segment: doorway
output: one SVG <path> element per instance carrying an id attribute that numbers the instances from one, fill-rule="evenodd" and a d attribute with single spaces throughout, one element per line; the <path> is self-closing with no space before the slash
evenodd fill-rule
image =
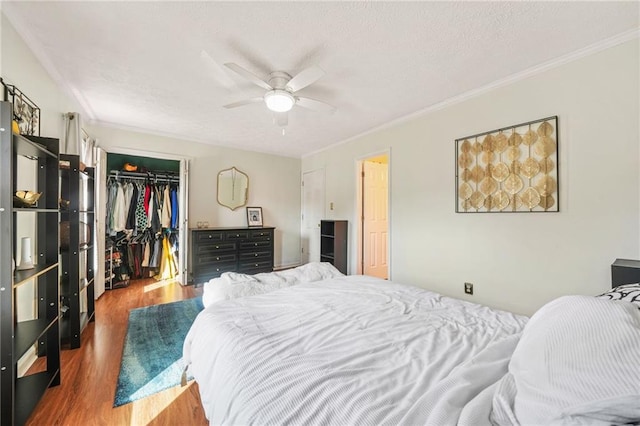
<path id="1" fill-rule="evenodd" d="M 159 154 L 122 149 L 114 149 L 107 153 L 99 149 L 100 176 L 101 186 L 99 192 L 101 198 L 99 218 L 110 218 L 113 213 L 113 206 L 108 195 L 112 187 L 128 187 L 139 195 L 130 198 L 138 200 L 138 204 L 130 202 L 126 217 L 126 225 L 123 230 L 113 227 L 109 219 L 98 227 L 99 235 L 107 236 L 102 241 L 104 254 L 113 262 L 106 262 L 110 270 L 102 286 L 102 291 L 128 285 L 128 280 L 153 276 L 165 282 L 176 281 L 183 285 L 187 284 L 188 210 L 188 160 Z M 149 207 L 147 211 L 140 201 L 146 191 L 149 196 Z M 156 224 L 151 220 L 153 211 L 163 211 Z M 155 208 L 151 208 L 152 199 Z M 158 254 L 154 259 L 153 252 Z"/>
<path id="2" fill-rule="evenodd" d="M 364 158 L 358 161 L 358 175 L 357 179 L 358 197 L 358 273 L 389 280 L 390 275 L 389 252 L 389 153 L 385 152 Z"/>

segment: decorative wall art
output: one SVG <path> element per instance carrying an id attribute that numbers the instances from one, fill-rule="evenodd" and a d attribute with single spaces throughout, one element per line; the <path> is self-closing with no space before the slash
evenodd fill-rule
<path id="1" fill-rule="evenodd" d="M 15 86 L 5 83 L 0 77 L 0 82 L 3 86 L 3 100 L 12 102 L 13 110 L 13 120 L 17 122 L 20 134 L 25 135 L 40 135 L 40 108 L 29 98 Z"/>
<path id="2" fill-rule="evenodd" d="M 549 212 L 559 212 L 557 115 L 547 118 L 507 127 L 463 138 L 456 140 L 456 212 L 460 213 Z"/>
<path id="3" fill-rule="evenodd" d="M 246 207 L 248 226 L 251 227 L 263 227 L 262 208 L 260 207 Z"/>

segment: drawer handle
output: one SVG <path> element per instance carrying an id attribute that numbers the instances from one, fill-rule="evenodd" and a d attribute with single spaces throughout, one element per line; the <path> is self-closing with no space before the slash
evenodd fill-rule
<path id="1" fill-rule="evenodd" d="M 236 234 L 236 237 L 239 237 L 239 234 Z"/>
<path id="2" fill-rule="evenodd" d="M 258 256 L 257 252 L 254 256 L 257 257 L 258 257 Z"/>
<path id="3" fill-rule="evenodd" d="M 219 249 L 219 246 L 216 246 L 216 249 Z"/>
<path id="4" fill-rule="evenodd" d="M 254 246 L 258 246 L 258 243 L 254 243 Z"/>
<path id="5" fill-rule="evenodd" d="M 255 264 L 256 267 L 258 267 L 258 264 Z"/>
<path id="6" fill-rule="evenodd" d="M 216 260 L 220 260 L 219 256 L 218 258 L 217 256 Z"/>
<path id="7" fill-rule="evenodd" d="M 208 238 L 211 239 L 212 237 L 212 235 L 208 235 Z"/>
<path id="8" fill-rule="evenodd" d="M 218 268 L 217 267 L 216 272 L 219 272 L 221 270 Z"/>

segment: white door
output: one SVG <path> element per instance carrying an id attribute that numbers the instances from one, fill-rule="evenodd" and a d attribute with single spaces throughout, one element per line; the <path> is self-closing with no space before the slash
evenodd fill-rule
<path id="1" fill-rule="evenodd" d="M 378 277 L 384 279 L 388 278 L 388 201 L 388 164 L 374 161 L 364 161 L 363 206 L 363 274 Z"/>
<path id="2" fill-rule="evenodd" d="M 96 163 L 95 176 L 97 186 L 95 189 L 95 197 L 94 206 L 96 211 L 94 215 L 95 219 L 95 233 L 94 237 L 96 242 L 96 254 L 94 280 L 94 297 L 96 299 L 105 292 L 105 253 L 106 243 L 105 239 L 106 231 L 106 225 L 105 221 L 106 213 L 106 201 L 107 197 L 106 186 L 106 178 L 107 154 L 105 150 L 100 148 L 96 148 Z"/>
<path id="3" fill-rule="evenodd" d="M 188 281 L 188 260 L 189 237 L 188 214 L 188 196 L 189 192 L 188 187 L 189 161 L 185 159 L 180 160 L 180 174 L 179 197 L 179 252 L 178 256 L 179 266 L 179 272 L 177 280 L 181 285 L 186 285 Z"/>
<path id="4" fill-rule="evenodd" d="M 320 261 L 320 221 L 325 217 L 325 177 L 324 168 L 303 173 L 302 188 L 302 202 L 301 243 L 302 251 L 301 258 L 302 264 Z"/>

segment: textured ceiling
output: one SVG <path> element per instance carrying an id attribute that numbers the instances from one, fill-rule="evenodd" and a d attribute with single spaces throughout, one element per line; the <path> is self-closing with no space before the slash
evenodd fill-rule
<path id="1" fill-rule="evenodd" d="M 639 2 L 158 2 L 3 2 L 3 11 L 62 88 L 77 99 L 90 121 L 213 144 L 298 157 L 348 139 L 426 108 L 606 40 L 639 29 Z M 262 95 L 264 91 L 222 67 L 225 62 L 234 62 L 263 78 L 276 69 L 294 75 L 310 65 L 319 65 L 327 74 L 298 94 L 324 101 L 338 107 L 334 115 L 294 107 L 284 137 L 262 102 L 233 109 L 221 108 L 225 104 Z"/>

